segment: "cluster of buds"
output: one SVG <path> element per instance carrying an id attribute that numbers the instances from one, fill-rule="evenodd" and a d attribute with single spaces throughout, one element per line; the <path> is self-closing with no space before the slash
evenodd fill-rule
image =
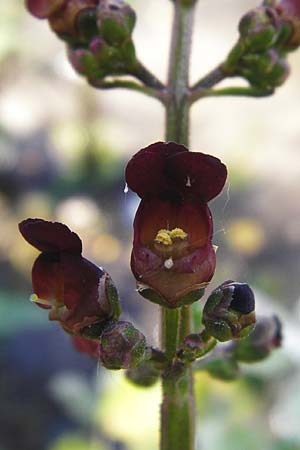
<path id="1" fill-rule="evenodd" d="M 287 54 L 300 46 L 300 9 L 298 0 L 282 0 L 279 2 L 271 0 L 272 1 L 265 1 L 263 5 L 251 10 L 242 17 L 239 26 L 240 39 L 233 49 L 224 65 L 224 70 L 233 75 L 238 75 L 248 80 L 253 87 L 264 90 L 271 90 L 283 84 L 289 74 L 289 66 L 286 58 Z"/>
<path id="2" fill-rule="evenodd" d="M 67 43 L 69 60 L 76 71 L 87 78 L 89 82 L 93 83 L 111 75 L 126 75 L 134 71 L 136 63 L 135 49 L 132 40 L 132 32 L 136 21 L 135 13 L 132 8 L 121 0 L 27 0 L 27 7 L 32 14 L 38 18 L 47 19 L 52 30 L 63 40 Z"/>

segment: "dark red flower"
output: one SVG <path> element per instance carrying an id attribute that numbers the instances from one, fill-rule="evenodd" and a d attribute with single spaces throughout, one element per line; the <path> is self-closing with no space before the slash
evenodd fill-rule
<path id="1" fill-rule="evenodd" d="M 82 244 L 80 238 L 66 226 L 57 222 L 49 222 L 42 219 L 27 219 L 19 224 L 20 232 L 28 242 L 42 252 L 35 261 L 32 270 L 32 283 L 34 293 L 31 298 L 38 306 L 49 309 L 49 320 L 58 320 L 66 331 L 76 334 L 80 334 L 93 325 L 104 323 L 112 319 L 117 319 L 120 313 L 116 290 L 109 275 L 105 271 L 81 256 Z"/>
<path id="2" fill-rule="evenodd" d="M 80 352 L 85 353 L 91 357 L 99 359 L 100 352 L 99 351 L 99 340 L 86 339 L 82 337 L 78 336 L 72 336 L 71 338 L 74 346 L 76 350 Z"/>
<path id="3" fill-rule="evenodd" d="M 218 195 L 224 185 L 227 173 L 226 168 L 217 158 L 201 153 L 191 153 L 184 146 L 171 142 L 167 143 L 159 142 L 139 151 L 129 162 L 126 169 L 126 181 L 129 187 L 142 198 L 134 222 L 134 237 L 131 264 L 132 270 L 137 280 L 140 293 L 153 301 L 172 308 L 194 301 L 199 298 L 199 293 L 212 277 L 215 269 L 215 251 L 211 241 L 213 228 L 211 214 L 207 206 L 207 202 Z"/>

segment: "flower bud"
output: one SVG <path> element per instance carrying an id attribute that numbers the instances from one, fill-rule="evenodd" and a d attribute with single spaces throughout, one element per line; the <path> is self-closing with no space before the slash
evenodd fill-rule
<path id="1" fill-rule="evenodd" d="M 178 356 L 182 359 L 189 361 L 193 361 L 198 358 L 202 357 L 213 349 L 217 342 L 214 338 L 210 338 L 206 341 L 201 334 L 192 333 L 184 338 L 182 348 L 178 353 Z"/>
<path id="2" fill-rule="evenodd" d="M 96 20 L 95 11 L 98 0 L 69 0 L 63 9 L 59 10 L 56 14 L 49 15 L 49 23 L 52 30 L 59 35 L 60 38 L 68 41 L 72 38 L 78 43 L 80 43 L 80 34 L 86 35 L 85 34 L 87 26 L 84 19 L 89 15 L 89 26 L 91 26 L 91 19 L 94 18 L 94 24 L 91 31 L 95 32 Z M 80 18 L 83 13 L 85 15 Z"/>
<path id="3" fill-rule="evenodd" d="M 281 33 L 278 42 L 282 50 L 288 52 L 294 50 L 299 47 L 300 43 L 300 4 L 298 0 L 281 0 L 277 6 L 276 10 L 280 18 Z"/>
<path id="4" fill-rule="evenodd" d="M 25 4 L 30 13 L 36 17 L 42 19 L 48 18 L 51 15 L 56 13 L 64 7 L 68 1 L 69 0 L 26 0 Z"/>
<path id="5" fill-rule="evenodd" d="M 131 368 L 126 371 L 126 376 L 129 381 L 134 384 L 138 386 L 145 387 L 150 387 L 154 385 L 158 381 L 160 373 L 153 365 L 150 361 L 145 361 L 137 367 Z"/>
<path id="6" fill-rule="evenodd" d="M 282 336 L 282 326 L 280 321 L 276 315 L 269 317 L 260 317 L 257 322 L 254 331 L 246 338 L 237 342 L 233 353 L 236 360 L 246 362 L 255 362 L 260 361 L 268 357 L 272 350 L 281 346 Z"/>
<path id="7" fill-rule="evenodd" d="M 132 368 L 137 366 L 142 362 L 145 357 L 146 349 L 146 341 L 145 336 L 130 323 L 123 321 L 111 323 L 103 332 L 100 339 L 100 359 L 102 363 L 106 368 L 114 370 Z"/>
<path id="8" fill-rule="evenodd" d="M 276 41 L 278 34 L 278 30 L 276 22 L 276 13 L 274 9 L 262 6 L 250 11 L 243 16 L 239 25 L 239 31 L 242 39 L 245 43 L 248 50 L 255 51 L 263 51 L 271 47 Z"/>
<path id="9" fill-rule="evenodd" d="M 121 44 L 126 40 L 130 39 L 135 24 L 136 16 L 134 10 L 127 4 L 121 0 L 102 0 L 97 7 L 97 23 L 100 36 L 109 44 L 113 46 L 117 46 Z"/>
<path id="10" fill-rule="evenodd" d="M 253 329 L 255 322 L 255 301 L 253 292 L 249 286 L 245 283 L 240 283 L 231 281 L 227 281 L 214 290 L 207 300 L 203 310 L 203 322 L 206 332 L 211 336 L 222 342 L 234 339 L 242 338 L 248 335 Z"/>
<path id="11" fill-rule="evenodd" d="M 217 360 L 211 361 L 206 364 L 204 369 L 209 372 L 212 377 L 223 381 L 231 381 L 236 379 L 239 375 L 239 368 L 237 362 L 232 358 L 218 358 Z"/>
<path id="12" fill-rule="evenodd" d="M 90 80 L 101 78 L 105 76 L 105 72 L 101 69 L 97 60 L 91 51 L 84 48 L 80 48 L 74 49 L 68 48 L 68 58 L 70 63 L 77 73 L 84 76 Z"/>
<path id="13" fill-rule="evenodd" d="M 242 59 L 241 66 L 239 73 L 250 82 L 253 86 L 264 89 L 267 88 L 274 88 L 282 85 L 287 78 L 290 72 L 289 66 L 285 58 L 275 49 L 270 49 L 263 53 L 253 54 L 247 55 Z"/>

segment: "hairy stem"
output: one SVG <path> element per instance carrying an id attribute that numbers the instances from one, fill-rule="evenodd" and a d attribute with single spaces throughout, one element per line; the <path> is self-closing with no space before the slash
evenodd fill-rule
<path id="1" fill-rule="evenodd" d="M 184 336 L 190 332 L 190 307 L 182 307 L 179 312 L 162 308 L 162 345 L 169 358 L 169 368 L 164 372 L 162 381 L 163 397 L 161 408 L 161 450 L 194 450 L 194 408 L 193 375 L 190 367 L 183 366 L 177 367 L 172 366 L 178 345 Z M 188 146 L 189 128 L 189 113 L 188 82 L 191 41 L 195 3 L 194 1 L 175 0 L 174 5 L 174 17 L 171 46 L 166 109 L 166 140 L 171 140 Z"/>

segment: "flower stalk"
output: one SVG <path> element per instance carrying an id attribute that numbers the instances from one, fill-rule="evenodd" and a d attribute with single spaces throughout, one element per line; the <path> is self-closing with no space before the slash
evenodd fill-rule
<path id="1" fill-rule="evenodd" d="M 174 4 L 174 14 L 170 55 L 168 83 L 168 98 L 166 106 L 166 140 L 188 145 L 189 135 L 189 90 L 188 86 L 189 78 L 189 67 L 195 2 L 189 3 L 177 0 Z M 181 373 L 171 375 L 166 373 L 162 380 L 163 398 L 161 408 L 161 437 L 160 450 L 194 450 L 194 404 L 193 375 L 190 367 L 182 369 Z M 179 312 L 161 307 L 162 346 L 169 358 L 175 358 L 177 342 L 191 332 L 190 306 L 183 306 Z"/>

